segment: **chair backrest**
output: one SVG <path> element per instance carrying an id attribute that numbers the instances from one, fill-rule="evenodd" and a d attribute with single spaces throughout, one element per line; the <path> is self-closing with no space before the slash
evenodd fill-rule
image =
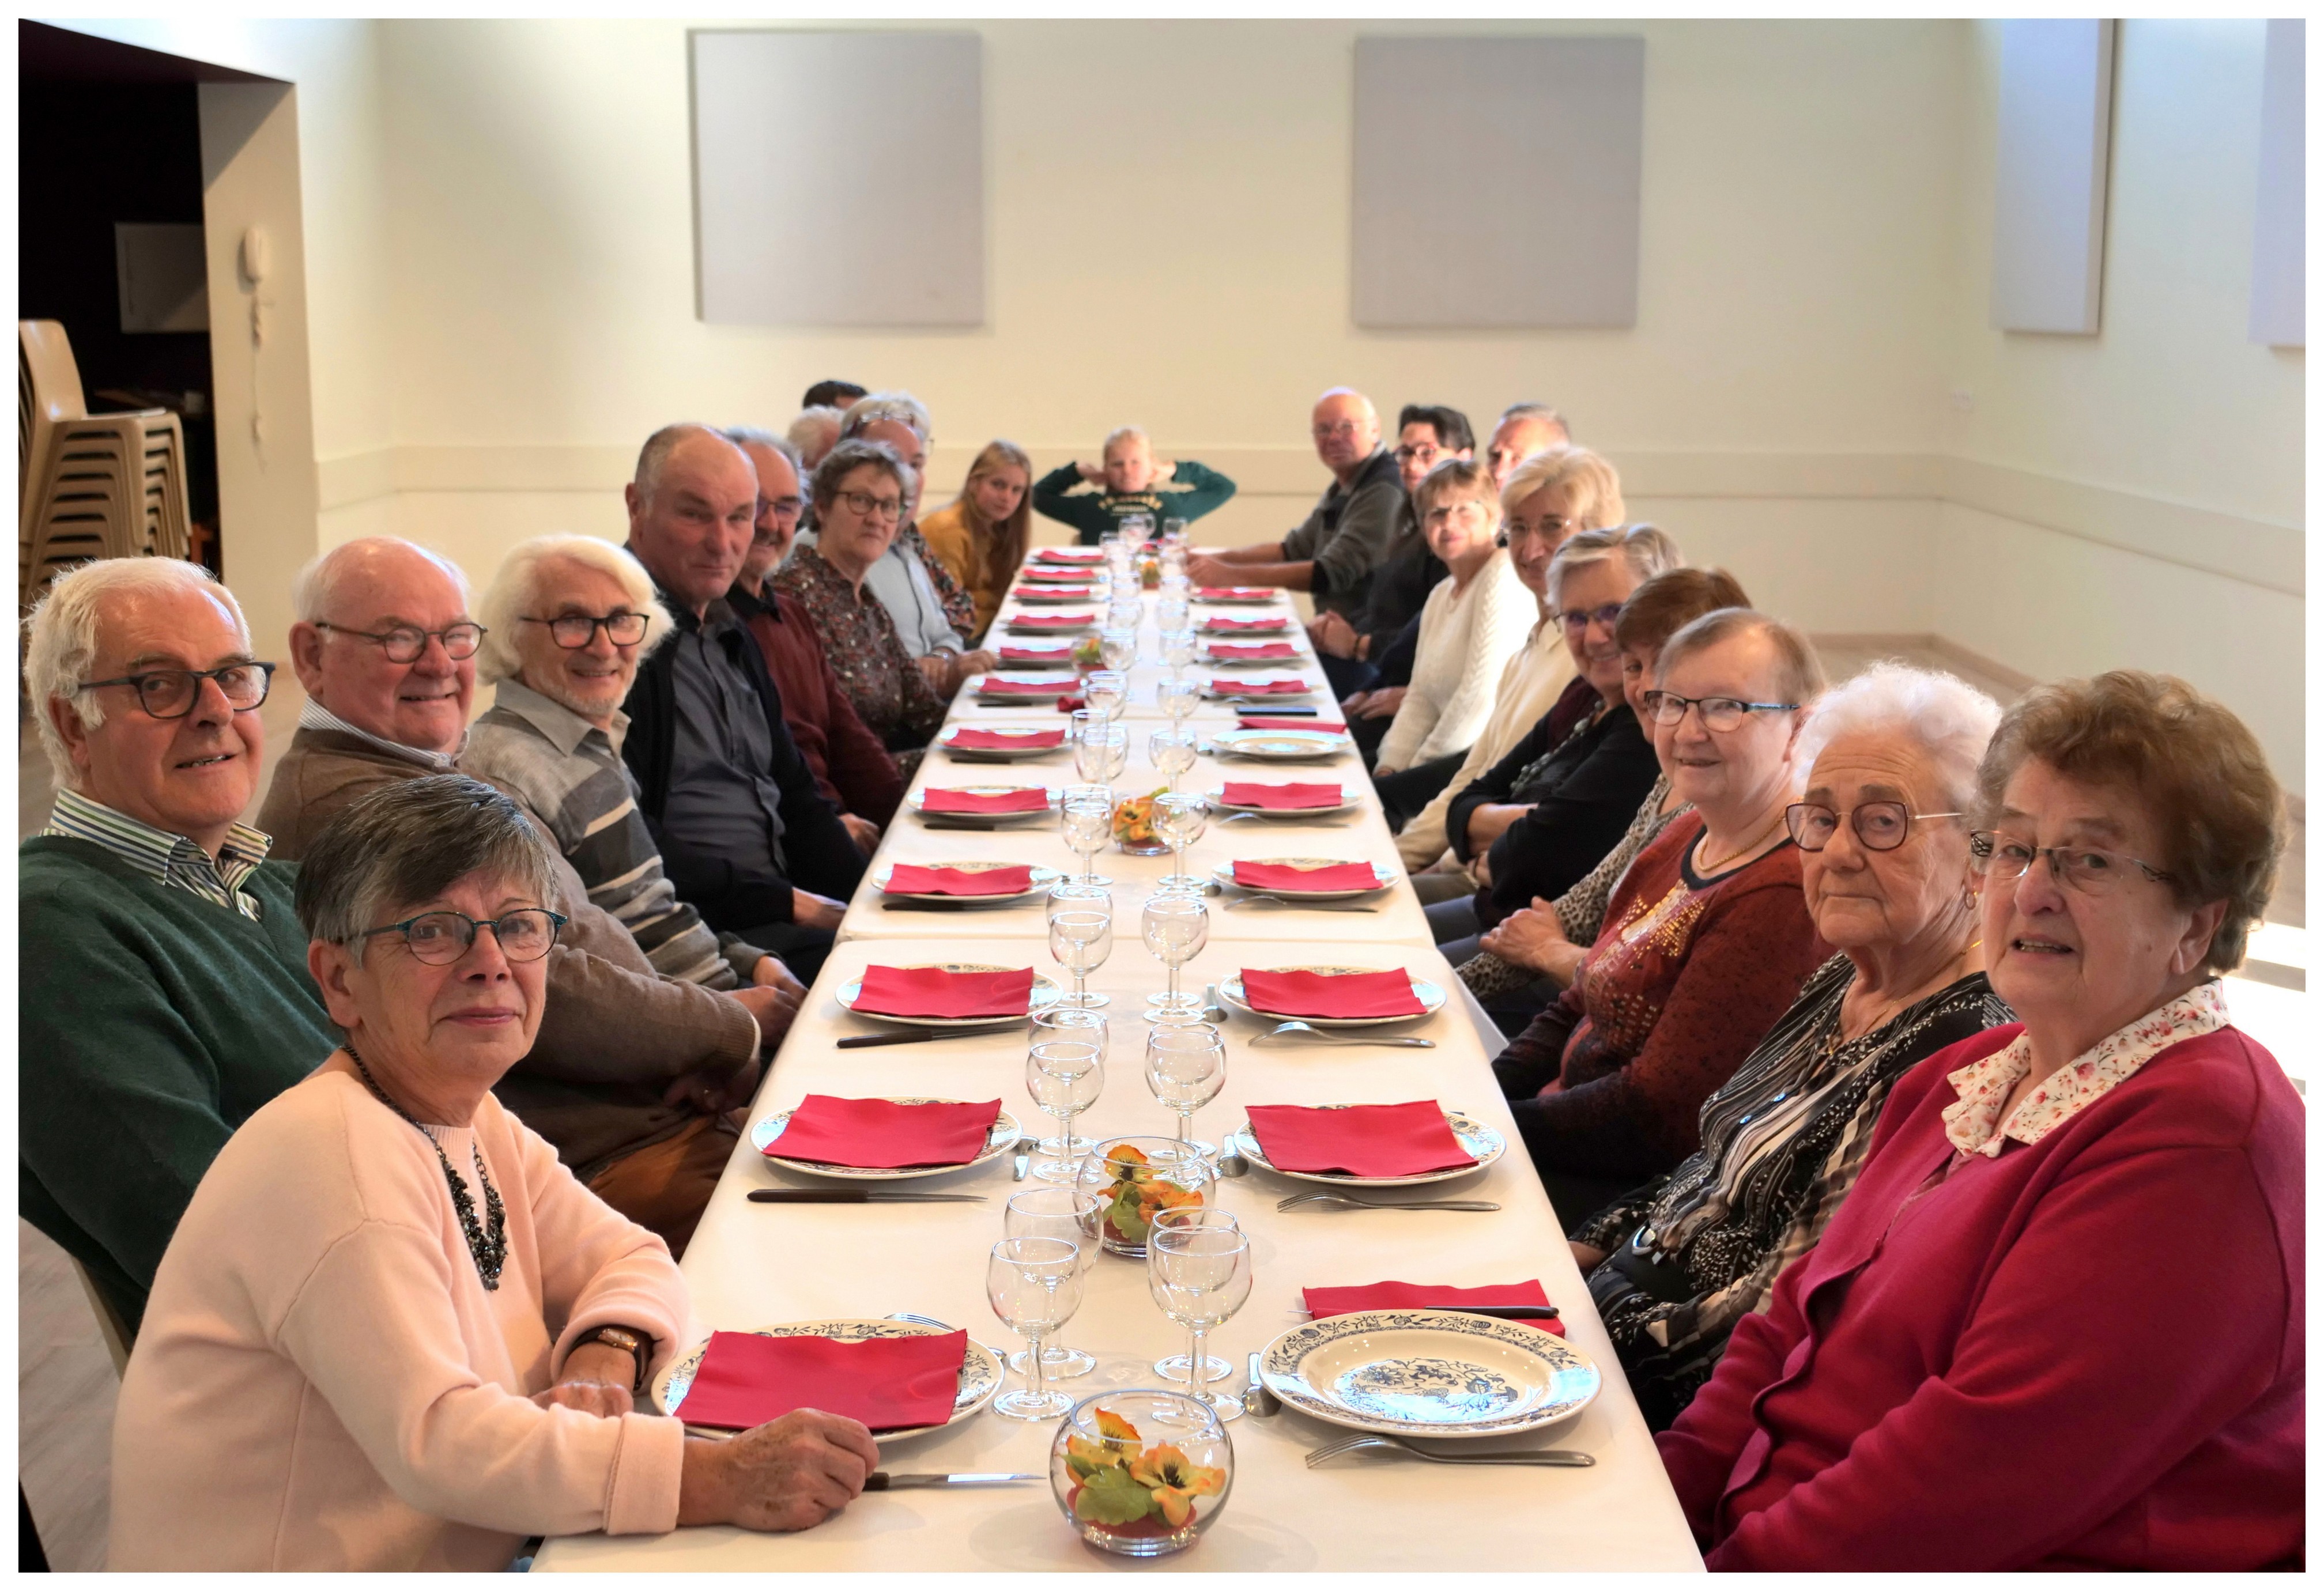
<path id="1" fill-rule="evenodd" d="M 33 445 L 42 439 L 47 423 L 87 417 L 86 400 L 76 361 L 62 323 L 52 320 L 20 320 L 20 487 L 26 461 L 37 457 Z"/>

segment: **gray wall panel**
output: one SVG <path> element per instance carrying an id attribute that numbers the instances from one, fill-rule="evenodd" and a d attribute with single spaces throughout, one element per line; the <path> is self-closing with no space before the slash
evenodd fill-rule
<path id="1" fill-rule="evenodd" d="M 2249 338 L 2253 342 L 2282 346 L 2304 346 L 2304 20 L 2270 20 L 2264 58 L 2257 203 L 2255 214 Z"/>
<path id="2" fill-rule="evenodd" d="M 1997 153 L 1991 325 L 2005 331 L 2095 334 L 2099 328 L 2115 32 L 2113 21 L 2017 21 L 2004 23 Z"/>

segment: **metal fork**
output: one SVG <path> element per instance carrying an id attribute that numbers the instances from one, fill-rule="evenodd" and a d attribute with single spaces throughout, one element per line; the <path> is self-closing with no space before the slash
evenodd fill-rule
<path id="1" fill-rule="evenodd" d="M 1278 1212 L 1288 1211 L 1306 1205 L 1323 1204 L 1373 1209 L 1439 1209 L 1483 1212 L 1499 1211 L 1502 1207 L 1495 1202 L 1473 1200 L 1433 1200 L 1405 1202 L 1393 1202 L 1359 1199 L 1337 1192 L 1312 1192 L 1291 1196 L 1278 1202 Z"/>
<path id="2" fill-rule="evenodd" d="M 1584 1467 L 1595 1466 L 1592 1455 L 1568 1449 L 1551 1449 L 1452 1454 L 1430 1452 L 1393 1435 L 1362 1435 L 1309 1453 L 1305 1457 L 1306 1467 L 1313 1468 L 1347 1453 L 1370 1448 L 1398 1451 L 1436 1463 L 1458 1465 L 1513 1465 L 1544 1467 Z"/>
<path id="3" fill-rule="evenodd" d="M 1314 911 L 1373 914 L 1380 910 L 1379 906 L 1353 904 L 1321 903 L 1294 900 L 1269 894 L 1250 894 L 1226 903 L 1227 909 L 1236 909 L 1245 906 L 1267 904 Z"/>

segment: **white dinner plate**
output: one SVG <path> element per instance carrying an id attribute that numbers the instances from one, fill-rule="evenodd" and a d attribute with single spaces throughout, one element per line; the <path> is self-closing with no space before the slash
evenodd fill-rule
<path id="1" fill-rule="evenodd" d="M 1269 894 L 1294 900 L 1338 901 L 1376 893 L 1392 886 L 1401 875 L 1378 863 L 1351 863 L 1350 860 L 1307 857 L 1238 858 L 1256 864 L 1310 868 L 1346 865 L 1369 865 L 1379 882 L 1372 887 L 1343 890 L 1314 890 L 1278 887 L 1242 886 L 1234 878 L 1234 862 L 1221 863 L 1214 870 L 1213 877 L 1219 884 L 1258 894 Z"/>
<path id="2" fill-rule="evenodd" d="M 1021 1019 L 1007 1016 L 952 1018 L 897 1016 L 866 1011 L 860 1014 L 866 1019 L 908 1025 L 938 1028 L 976 1027 Z M 1062 989 L 1056 981 L 1036 971 L 1029 997 L 1028 1016 L 1051 1007 L 1062 996 Z M 933 967 L 952 973 L 990 972 L 1016 970 L 1001 964 L 949 961 L 931 963 L 906 963 L 903 970 Z M 853 1013 L 855 1001 L 862 989 L 860 976 L 843 984 L 835 996 L 841 1007 Z"/>
<path id="3" fill-rule="evenodd" d="M 887 885 L 895 863 L 883 863 L 874 871 L 873 883 L 882 894 L 898 900 L 975 906 L 1001 906 L 1019 904 L 1044 894 L 1065 876 L 1060 870 L 1038 865 L 1030 868 L 1031 886 L 1024 891 L 1002 895 L 962 895 L 937 893 L 900 893 L 889 890 Z M 911 865 L 950 868 L 967 872 L 981 872 L 1025 864 L 987 860 L 916 863 Z"/>
<path id="4" fill-rule="evenodd" d="M 770 1337 L 821 1336 L 844 1340 L 946 1334 L 945 1330 L 920 1323 L 881 1320 L 833 1320 L 795 1322 L 759 1329 L 752 1334 Z M 957 1424 L 981 1410 L 999 1392 L 1003 1375 L 999 1356 L 972 1337 L 967 1343 L 953 1414 L 945 1425 Z M 708 1346 L 707 1337 L 687 1354 L 674 1358 L 655 1379 L 652 1390 L 657 1407 L 665 1414 L 678 1415 Z M 874 1442 L 882 1443 L 919 1435 L 943 1427 L 925 1426 L 875 1433 Z M 696 1435 L 724 1439 L 738 1433 L 725 1429 L 686 1427 Z"/>
<path id="5" fill-rule="evenodd" d="M 1340 1017 L 1306 1016 L 1259 1010 L 1247 1001 L 1240 971 L 1222 979 L 1218 985 L 1219 998 L 1231 1007 L 1268 1021 L 1300 1021 L 1319 1028 L 1361 1027 L 1424 1020 L 1443 1009 L 1448 998 L 1447 991 L 1432 981 L 1410 974 L 1407 969 L 1311 964 L 1280 966 L 1263 970 L 1279 972 L 1303 971 L 1328 975 L 1385 971 L 1406 971 L 1415 994 L 1425 1008 L 1424 1015 L 1375 1017 Z"/>
<path id="6" fill-rule="evenodd" d="M 1287 634 L 1292 627 L 1288 617 L 1276 616 L 1254 621 L 1241 619 L 1228 621 L 1214 616 L 1207 620 L 1197 629 L 1204 638 L 1231 640 L 1247 638 L 1254 639 L 1273 639 Z"/>
<path id="7" fill-rule="evenodd" d="M 784 1167 L 819 1176 L 856 1181 L 884 1182 L 912 1180 L 959 1172 L 984 1164 L 1009 1152 L 1024 1129 L 1004 1108 L 990 1129 L 987 1145 L 972 1160 L 959 1164 L 899 1168 L 864 1168 L 821 1163 L 767 1154 L 770 1146 L 778 1144 L 795 1110 L 780 1110 L 753 1125 L 750 1134 L 753 1146 L 770 1161 Z M 884 1102 L 903 1105 L 936 1103 L 960 1103 L 964 1101 L 919 1097 L 888 1097 Z"/>
<path id="8" fill-rule="evenodd" d="M 1346 786 L 1342 784 L 1342 800 L 1337 805 L 1295 808 L 1279 808 L 1240 805 L 1224 800 L 1222 786 L 1205 793 L 1205 799 L 1214 813 L 1230 815 L 1245 814 L 1274 821 L 1295 822 L 1309 819 L 1329 817 L 1353 810 L 1360 804 L 1359 800 L 1346 796 Z"/>
<path id="9" fill-rule="evenodd" d="M 1013 762 L 1047 755 L 1070 749 L 1066 740 L 1046 745 L 1031 743 L 1034 738 L 1052 731 L 1047 729 L 1017 729 L 1007 725 L 975 725 L 985 732 L 1022 737 L 1028 743 L 1020 746 L 1004 749 L 964 748 L 954 745 L 949 735 L 936 742 L 953 759 L 970 762 Z"/>
<path id="10" fill-rule="evenodd" d="M 1100 600 L 1100 593 L 1091 587 L 1058 586 L 1051 587 L 1034 583 L 1018 586 L 1010 593 L 1020 605 L 1065 606 L 1085 604 Z"/>
<path id="11" fill-rule="evenodd" d="M 1442 1311 L 1356 1311 L 1291 1329 L 1271 1342 L 1261 1355 L 1261 1379 L 1284 1403 L 1325 1421 L 1358 1430 L 1416 1437 L 1469 1438 L 1523 1434 L 1564 1421 L 1586 1408 L 1602 1388 L 1602 1375 L 1589 1358 L 1555 1334 L 1519 1322 Z"/>
<path id="12" fill-rule="evenodd" d="M 1312 730 L 1238 729 L 1213 733 L 1209 741 L 1215 753 L 1262 761 L 1290 762 L 1322 760 L 1337 756 L 1349 750 L 1351 743 L 1345 734 Z"/>
<path id="13" fill-rule="evenodd" d="M 927 822 L 949 826 L 990 828 L 1032 820 L 1047 820 L 1055 817 L 1058 797 L 1054 790 L 1044 790 L 1047 799 L 1044 807 L 1020 812 L 993 813 L 959 812 L 927 813 L 923 805 L 925 790 L 915 790 L 906 802 L 909 809 Z M 949 786 L 974 795 L 1003 795 L 1029 786 Z"/>
<path id="14" fill-rule="evenodd" d="M 1497 1129 L 1449 1108 L 1443 1111 L 1446 1122 L 1463 1149 L 1477 1163 L 1400 1177 L 1360 1177 L 1342 1173 L 1318 1173 L 1290 1171 L 1277 1167 L 1266 1158 L 1254 1130 L 1248 1122 L 1231 1136 L 1228 1146 L 1261 1168 L 1280 1176 L 1329 1185 L 1375 1187 L 1398 1187 L 1440 1182 L 1467 1177 L 1489 1166 L 1507 1151 L 1506 1138 Z M 1313 1108 L 1329 1109 L 1348 1108 L 1343 1105 L 1324 1105 Z"/>
<path id="15" fill-rule="evenodd" d="M 1204 694 L 1210 700 L 1239 700 L 1259 704 L 1313 695 L 1314 687 L 1304 674 L 1280 674 L 1255 675 L 1246 679 L 1225 683 L 1214 679 L 1206 683 Z M 1281 680 L 1294 681 L 1301 687 L 1296 691 L 1264 691 L 1252 688 Z"/>
<path id="16" fill-rule="evenodd" d="M 1257 606 L 1272 604 L 1277 599 L 1274 591 L 1270 589 L 1262 590 L 1260 594 L 1242 596 L 1204 596 L 1197 587 L 1189 592 L 1190 601 L 1194 604 L 1218 606 Z"/>

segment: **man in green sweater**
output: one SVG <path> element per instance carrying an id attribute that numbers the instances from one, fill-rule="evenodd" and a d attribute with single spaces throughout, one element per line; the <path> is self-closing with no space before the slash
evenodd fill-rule
<path id="1" fill-rule="evenodd" d="M 1033 486 L 1033 504 L 1042 514 L 1076 528 L 1079 543 L 1094 546 L 1129 515 L 1143 514 L 1152 519 L 1157 532 L 1167 518 L 1191 521 L 1222 506 L 1236 493 L 1234 481 L 1192 460 L 1155 461 L 1147 434 L 1133 426 L 1116 429 L 1104 442 L 1102 467 L 1075 461 L 1052 472 Z"/>
<path id="2" fill-rule="evenodd" d="M 233 595 L 193 564 L 154 557 L 97 561 L 61 576 L 32 621 L 25 675 L 40 734 L 59 786 L 49 826 L 20 845 L 20 1212 L 80 1262 L 134 1335 L 158 1263 L 197 1184 L 240 1123 L 326 1059 L 340 1042 L 307 972 L 308 941 L 292 911 L 293 867 L 267 860 L 268 836 L 235 822 L 255 793 L 264 740 L 258 712 L 273 666 L 254 659 L 246 622 Z"/>

